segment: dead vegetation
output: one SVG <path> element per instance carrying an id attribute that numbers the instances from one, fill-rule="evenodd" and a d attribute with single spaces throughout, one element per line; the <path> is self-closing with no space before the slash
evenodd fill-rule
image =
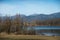
<path id="1" fill-rule="evenodd" d="M 0 40 L 60 40 L 60 36 L 47 36 L 35 35 L 21 35 L 9 34 L 11 35 L 4 33 L 0 33 Z"/>

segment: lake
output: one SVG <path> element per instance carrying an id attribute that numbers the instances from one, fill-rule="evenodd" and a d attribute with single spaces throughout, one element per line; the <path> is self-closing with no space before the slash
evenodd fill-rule
<path id="1" fill-rule="evenodd" d="M 60 26 L 35 26 L 33 27 L 28 27 L 28 30 L 31 30 L 32 29 L 36 31 L 37 35 L 41 35 L 50 36 L 60 36 Z"/>
<path id="2" fill-rule="evenodd" d="M 34 28 L 35 30 L 46 29 L 60 29 L 60 26 L 35 26 Z"/>

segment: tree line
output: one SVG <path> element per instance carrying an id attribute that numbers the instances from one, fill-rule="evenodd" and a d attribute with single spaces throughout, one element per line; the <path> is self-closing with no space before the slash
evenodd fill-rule
<path id="1" fill-rule="evenodd" d="M 22 34 L 26 34 L 24 35 L 29 34 L 36 34 L 35 30 L 32 28 L 32 26 L 60 26 L 60 19 L 59 18 L 57 19 L 45 20 L 44 21 L 38 20 L 33 20 L 30 22 L 26 22 L 22 20 L 24 20 L 21 16 L 17 14 L 16 16 L 15 14 L 15 16 L 12 20 L 11 16 L 5 16 L 3 19 L 0 15 L 0 33 L 3 32 L 5 32 L 9 34 L 11 33 Z M 32 30 L 29 30 L 28 32 L 27 27 L 31 27 L 31 29 Z"/>
<path id="2" fill-rule="evenodd" d="M 27 30 L 27 24 L 28 26 L 27 22 L 23 22 L 23 20 L 25 19 L 21 18 L 21 16 L 17 14 L 18 15 L 14 15 L 16 16 L 12 19 L 10 16 L 5 16 L 4 19 L 1 17 L 0 18 L 0 33 L 3 32 L 5 32 L 9 34 L 11 33 L 20 34 L 26 34 L 24 35 L 29 34 L 35 34 L 35 31 L 32 29 L 28 31 Z"/>

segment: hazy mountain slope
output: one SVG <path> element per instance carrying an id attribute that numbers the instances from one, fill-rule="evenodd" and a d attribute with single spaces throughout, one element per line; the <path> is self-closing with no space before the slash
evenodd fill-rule
<path id="1" fill-rule="evenodd" d="M 22 21 L 29 21 L 27 22 L 34 20 L 42 20 L 40 21 L 45 20 L 49 20 L 53 19 L 60 18 L 60 12 L 56 12 L 58 13 L 53 13 L 49 15 L 43 14 L 31 15 L 28 16 L 22 15 L 19 16 L 24 20 Z M 16 15 L 15 16 L 11 16 L 11 19 L 14 19 Z M 5 16 L 2 18 L 5 19 Z"/>
<path id="2" fill-rule="evenodd" d="M 53 19 L 58 18 L 60 18 L 60 12 L 56 13 L 55 13 L 48 15 L 42 14 L 34 15 L 36 16 L 33 15 L 27 16 L 24 18 L 28 21 L 37 20 L 49 20 L 55 18 Z"/>

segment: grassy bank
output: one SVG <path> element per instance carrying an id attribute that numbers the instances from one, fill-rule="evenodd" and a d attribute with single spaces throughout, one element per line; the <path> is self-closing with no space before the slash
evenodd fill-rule
<path id="1" fill-rule="evenodd" d="M 60 36 L 46 36 L 34 35 L 16 35 L 12 34 L 8 35 L 9 34 L 2 34 L 4 35 L 0 35 L 0 40 L 60 40 Z"/>
<path id="2" fill-rule="evenodd" d="M 0 38 L 0 40 L 47 40 L 45 39 L 18 39 L 6 38 Z"/>

